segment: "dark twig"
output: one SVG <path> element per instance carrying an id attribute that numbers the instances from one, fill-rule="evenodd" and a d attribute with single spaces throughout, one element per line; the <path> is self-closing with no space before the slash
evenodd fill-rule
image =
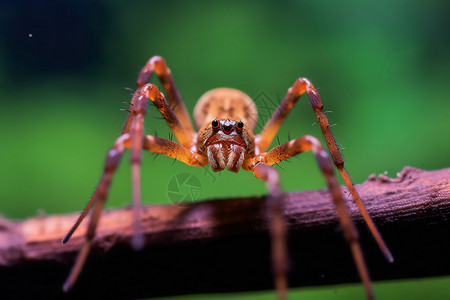
<path id="1" fill-rule="evenodd" d="M 0 279 L 3 299 L 128 299 L 183 294 L 243 291 L 272 289 L 268 226 L 265 207 L 265 197 L 206 201 L 191 205 L 163 205 L 143 207 L 142 214 L 146 245 L 142 252 L 134 252 L 129 244 L 133 226 L 131 208 L 105 211 L 100 221 L 95 245 L 79 280 L 71 293 L 63 295 L 61 288 L 84 237 L 86 222 L 82 224 L 69 243 L 61 245 L 61 239 L 76 219 L 77 214 L 37 217 L 18 222 L 0 220 Z M 367 230 L 351 197 L 344 196 L 360 232 L 361 241 L 373 280 L 378 280 L 445 275 L 449 275 L 450 257 L 449 223 L 450 217 L 450 169 L 427 171 L 406 167 L 395 179 L 372 176 L 357 188 L 369 211 L 395 257 L 394 264 L 387 263 Z M 285 218 L 289 228 L 288 245 L 290 256 L 290 287 L 332 284 L 359 281 L 348 247 L 340 232 L 335 211 L 327 190 L 289 192 L 284 196 Z"/>

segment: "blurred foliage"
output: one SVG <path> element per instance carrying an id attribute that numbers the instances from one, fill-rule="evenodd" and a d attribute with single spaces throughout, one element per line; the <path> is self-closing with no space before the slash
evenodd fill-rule
<path id="1" fill-rule="evenodd" d="M 200 1 L 179 2 L 125 1 L 28 1 L 2 1 L 0 11 L 0 118 L 2 146 L 0 150 L 0 212 L 8 218 L 23 218 L 35 215 L 39 208 L 50 214 L 82 210 L 100 176 L 106 152 L 120 132 L 126 115 L 118 109 L 127 107 L 122 102 L 131 98 L 125 87 L 134 88 L 138 71 L 151 56 L 158 54 L 166 59 L 188 109 L 192 110 L 197 99 L 207 90 L 222 86 L 239 88 L 257 101 L 261 95 L 267 95 L 272 103 L 278 103 L 298 76 L 308 77 L 319 89 L 331 122 L 337 124 L 332 129 L 343 150 L 347 168 L 355 183 L 361 183 L 372 173 L 388 172 L 392 177 L 407 164 L 428 170 L 449 167 L 449 91 L 450 71 L 449 1 L 381 1 L 375 2 L 343 1 L 230 1 L 223 3 Z M 265 194 L 265 188 L 252 174 L 243 171 L 236 175 L 226 172 L 211 175 L 203 169 L 190 167 L 161 156 L 153 160 L 151 153 L 144 153 L 143 176 L 143 202 L 168 204 L 167 184 L 174 175 L 187 172 L 199 177 L 202 184 L 202 199 Z M 402 295 L 412 299 L 442 299 L 449 296 L 449 278 L 375 284 L 379 299 L 396 299 Z M 322 189 L 325 185 L 311 154 L 307 153 L 281 165 L 280 173 L 284 190 Z M 307 99 L 302 98 L 290 114 L 278 135 L 281 142 L 310 133 L 324 140 Z M 129 156 L 125 156 L 113 184 L 107 207 L 119 207 L 130 203 Z M 362 287 L 357 286 L 302 289 L 292 295 L 303 299 L 362 298 Z M 169 129 L 151 106 L 145 124 L 147 133 L 168 137 Z M 273 298 L 272 292 L 255 296 L 242 295 L 242 299 Z M 214 295 L 223 300 L 233 297 Z"/>

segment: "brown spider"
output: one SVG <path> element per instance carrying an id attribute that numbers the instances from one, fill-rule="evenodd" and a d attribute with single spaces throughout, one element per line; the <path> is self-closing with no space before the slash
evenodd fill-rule
<path id="1" fill-rule="evenodd" d="M 265 181 L 269 190 L 268 201 L 272 214 L 271 224 L 272 258 L 275 285 L 279 299 L 285 299 L 287 286 L 286 267 L 285 223 L 282 216 L 281 191 L 279 185 L 279 175 L 272 165 L 303 152 L 312 150 L 333 198 L 345 238 L 349 245 L 358 271 L 369 299 L 374 299 L 370 279 L 358 238 L 358 234 L 350 218 L 344 203 L 340 187 L 334 173 L 333 165 L 327 153 L 315 137 L 307 135 L 278 146 L 265 152 L 289 112 L 303 93 L 307 93 L 312 107 L 317 117 L 335 165 L 341 174 L 375 239 L 388 261 L 392 262 L 393 258 L 362 203 L 344 166 L 344 161 L 331 132 L 328 120 L 323 111 L 323 105 L 319 94 L 308 79 L 300 78 L 289 88 L 285 97 L 260 134 L 254 136 L 253 130 L 256 124 L 257 111 L 254 102 L 245 94 L 235 89 L 221 88 L 209 91 L 200 98 L 194 110 L 194 117 L 198 132 L 194 131 L 189 115 L 177 89 L 170 71 L 162 57 L 154 55 L 142 69 L 137 80 L 138 89 L 134 93 L 125 125 L 122 133 L 108 153 L 102 177 L 92 197 L 72 228 L 63 239 L 63 243 L 67 242 L 80 223 L 90 210 L 94 202 L 96 203 L 86 234 L 86 240 L 63 287 L 66 292 L 74 285 L 89 253 L 103 206 L 106 200 L 112 178 L 126 148 L 131 148 L 132 188 L 135 219 L 133 245 L 136 249 L 143 248 L 143 239 L 140 220 L 140 175 L 141 153 L 143 149 L 174 158 L 192 166 L 205 167 L 208 163 L 214 172 L 226 169 L 237 173 L 241 168 L 254 173 L 256 177 Z M 160 112 L 174 133 L 179 143 L 153 136 L 143 134 L 143 122 L 149 98 Z M 167 94 L 169 103 L 155 85 L 148 83 L 153 72 L 157 74 Z"/>

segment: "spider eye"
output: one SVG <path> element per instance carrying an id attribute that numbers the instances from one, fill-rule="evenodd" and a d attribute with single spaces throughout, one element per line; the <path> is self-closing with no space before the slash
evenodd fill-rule
<path id="1" fill-rule="evenodd" d="M 239 121 L 236 126 L 237 126 L 238 129 L 243 129 L 244 125 L 245 124 L 241 121 Z"/>
<path id="2" fill-rule="evenodd" d="M 213 120 L 211 124 L 214 129 L 218 128 L 219 127 L 219 123 L 217 119 Z"/>

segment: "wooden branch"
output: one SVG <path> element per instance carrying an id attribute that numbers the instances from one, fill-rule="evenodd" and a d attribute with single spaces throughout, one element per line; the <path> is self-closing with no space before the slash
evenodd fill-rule
<path id="1" fill-rule="evenodd" d="M 71 294 L 62 294 L 61 287 L 82 244 L 87 221 L 82 225 L 68 244 L 64 245 L 59 242 L 75 220 L 77 214 L 38 217 L 19 222 L 0 220 L 0 277 L 2 298 L 28 299 L 135 298 L 182 294 L 260 290 L 272 288 L 268 227 L 265 209 L 265 197 L 205 201 L 189 207 L 172 205 L 143 207 L 142 212 L 147 246 L 140 252 L 134 252 L 129 245 L 132 228 L 132 211 L 128 208 L 105 211 L 100 222 L 95 246 L 79 280 Z M 450 199 L 450 169 L 427 171 L 407 167 L 394 179 L 372 176 L 357 188 L 369 211 L 395 257 L 394 264 L 387 263 L 363 223 L 361 217 L 348 192 L 343 188 L 352 215 L 360 231 L 361 241 L 373 280 L 379 280 L 444 275 L 450 274 L 450 241 L 449 237 Z M 286 220 L 289 228 L 288 246 L 290 253 L 290 286 L 320 285 L 359 281 L 349 250 L 339 230 L 336 213 L 326 190 L 287 193 L 284 200 Z"/>

